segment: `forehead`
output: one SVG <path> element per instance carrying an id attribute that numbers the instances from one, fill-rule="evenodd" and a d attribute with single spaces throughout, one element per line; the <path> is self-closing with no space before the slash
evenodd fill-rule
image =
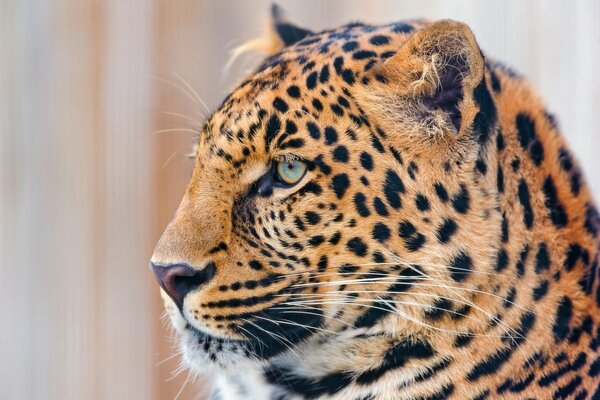
<path id="1" fill-rule="evenodd" d="M 342 105 L 330 103 L 342 102 L 367 85 L 371 79 L 386 79 L 369 72 L 388 58 L 394 55 L 415 29 L 424 23 L 420 21 L 407 21 L 381 26 L 374 26 L 356 23 L 312 35 L 265 60 L 253 74 L 239 85 L 223 102 L 216 113 L 208 120 L 203 137 L 211 153 L 225 152 L 227 148 L 237 147 L 246 152 L 269 151 L 261 145 L 260 140 L 268 129 L 271 114 L 275 112 L 284 113 L 291 118 L 301 118 L 305 116 L 318 120 L 328 113 L 343 115 Z M 344 116 L 359 123 L 357 116 L 349 114 Z"/>

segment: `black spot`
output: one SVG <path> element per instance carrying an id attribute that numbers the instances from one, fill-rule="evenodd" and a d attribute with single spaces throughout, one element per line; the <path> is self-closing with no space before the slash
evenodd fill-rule
<path id="1" fill-rule="evenodd" d="M 392 170 L 388 169 L 386 172 L 386 176 L 384 186 L 384 194 L 390 206 L 395 209 L 399 209 L 402 205 L 400 194 L 405 192 L 405 188 L 403 183 L 399 176 Z"/>
<path id="2" fill-rule="evenodd" d="M 490 70 L 490 79 L 493 91 L 497 93 L 501 91 L 501 85 L 498 77 L 496 73 L 492 70 Z"/>
<path id="3" fill-rule="evenodd" d="M 290 97 L 295 98 L 299 98 L 301 93 L 299 87 L 295 85 L 292 85 L 287 89 L 287 93 Z"/>
<path id="4" fill-rule="evenodd" d="M 523 218 L 525 226 L 529 229 L 533 226 L 534 216 L 533 210 L 531 205 L 529 189 L 527 184 L 524 179 L 521 179 L 519 183 L 518 190 L 518 194 L 519 200 L 523 208 Z"/>
<path id="5" fill-rule="evenodd" d="M 345 52 L 351 52 L 358 48 L 358 42 L 354 41 L 348 41 L 342 46 L 342 50 Z"/>
<path id="6" fill-rule="evenodd" d="M 355 79 L 353 71 L 349 69 L 344 69 L 342 72 L 342 79 L 347 83 L 352 86 L 355 83 Z"/>
<path id="7" fill-rule="evenodd" d="M 334 114 L 335 114 L 338 116 L 343 116 L 344 112 L 342 108 L 337 104 L 331 104 L 330 107 Z"/>
<path id="8" fill-rule="evenodd" d="M 580 244 L 575 243 L 571 243 L 567 252 L 565 260 L 564 265 L 565 270 L 570 271 L 573 269 L 577 262 L 581 258 L 588 258 L 587 251 L 581 248 Z M 583 261 L 587 264 L 589 262 L 589 258 L 587 262 Z"/>
<path id="9" fill-rule="evenodd" d="M 380 216 L 388 216 L 389 214 L 386 207 L 384 203 L 379 197 L 375 197 L 373 204 L 376 211 Z"/>
<path id="10" fill-rule="evenodd" d="M 283 113 L 287 112 L 289 108 L 287 104 L 284 100 L 279 97 L 275 97 L 274 101 L 273 102 L 273 107 L 279 111 Z"/>
<path id="11" fill-rule="evenodd" d="M 285 126 L 285 132 L 288 134 L 292 134 L 296 133 L 298 129 L 296 124 L 293 121 L 287 120 Z M 279 143 L 279 138 L 278 141 Z"/>
<path id="12" fill-rule="evenodd" d="M 596 357 L 596 358 L 592 363 L 589 370 L 588 375 L 592 377 L 596 377 L 600 372 L 600 356 L 598 357 Z"/>
<path id="13" fill-rule="evenodd" d="M 507 243 L 509 239 L 509 224 L 508 219 L 507 219 L 505 214 L 503 212 L 502 217 L 501 237 L 501 239 L 503 243 Z"/>
<path id="14" fill-rule="evenodd" d="M 249 263 L 250 268 L 251 268 L 254 270 L 262 270 L 263 268 L 262 264 L 259 261 L 255 260 L 251 260 Z"/>
<path id="15" fill-rule="evenodd" d="M 568 218 L 564 208 L 560 203 L 558 197 L 557 191 L 553 180 L 551 176 L 548 176 L 545 181 L 543 186 L 543 190 L 545 197 L 545 204 L 548 211 L 551 219 L 554 225 L 560 228 L 565 226 L 568 222 Z"/>
<path id="16" fill-rule="evenodd" d="M 343 64 L 344 62 L 343 57 L 339 56 L 334 61 L 333 65 L 336 72 L 339 76 L 342 72 Z"/>
<path id="17" fill-rule="evenodd" d="M 422 211 L 426 211 L 430 209 L 430 207 L 429 200 L 425 196 L 421 194 L 416 194 L 415 204 L 418 210 Z"/>
<path id="18" fill-rule="evenodd" d="M 350 107 L 350 104 L 346 98 L 340 95 L 339 97 L 338 95 L 338 103 L 343 107 L 347 109 L 351 108 Z"/>
<path id="19" fill-rule="evenodd" d="M 516 118 L 516 124 L 518 132 L 519 140 L 521 147 L 526 151 L 530 153 L 530 157 L 538 167 L 544 159 L 544 150 L 542 145 L 537 138 L 535 122 L 531 117 L 523 113 L 519 113 Z"/>
<path id="20" fill-rule="evenodd" d="M 553 326 L 553 333 L 556 341 L 562 341 L 566 337 L 569 332 L 569 326 L 571 319 L 573 315 L 572 305 L 572 301 L 567 297 L 563 297 L 560 302 L 556 313 L 555 320 Z"/>
<path id="21" fill-rule="evenodd" d="M 373 135 L 372 137 L 371 144 L 375 150 L 376 150 L 380 153 L 384 153 L 385 151 L 384 147 L 381 142 L 377 137 Z"/>
<path id="22" fill-rule="evenodd" d="M 495 270 L 496 272 L 500 272 L 506 268 L 509 262 L 508 255 L 505 249 L 501 248 L 503 249 L 500 249 L 497 256 Z"/>
<path id="23" fill-rule="evenodd" d="M 304 216 L 305 216 L 306 221 L 311 225 L 315 225 L 319 223 L 321 219 L 321 218 L 318 213 L 311 211 L 307 211 Z"/>
<path id="24" fill-rule="evenodd" d="M 413 31 L 414 27 L 408 24 L 404 23 L 395 23 L 392 28 L 392 32 L 397 33 L 409 33 Z"/>
<path id="25" fill-rule="evenodd" d="M 320 195 L 322 193 L 322 189 L 321 186 L 316 183 L 312 181 L 311 181 L 305 185 L 297 193 L 301 196 L 308 193 L 312 193 L 316 195 Z"/>
<path id="26" fill-rule="evenodd" d="M 460 213 L 464 214 L 468 211 L 469 207 L 470 200 L 469 193 L 465 185 L 461 184 L 460 190 L 452 199 L 452 205 L 455 210 Z"/>
<path id="27" fill-rule="evenodd" d="M 428 342 L 422 341 L 410 341 L 406 340 L 397 344 L 386 352 L 380 366 L 366 371 L 356 377 L 356 382 L 362 385 L 369 385 L 381 378 L 385 373 L 391 370 L 395 370 L 402 367 L 414 359 L 424 359 L 432 357 L 436 354 L 432 347 Z"/>
<path id="28" fill-rule="evenodd" d="M 373 167 L 373 160 L 370 154 L 366 152 L 362 152 L 360 156 L 360 162 L 363 168 L 369 171 L 372 171 Z"/>
<path id="29" fill-rule="evenodd" d="M 495 104 L 486 84 L 485 78 L 484 77 L 473 91 L 473 98 L 475 102 L 479 107 L 479 111 L 476 115 L 473 123 L 475 132 L 478 134 L 479 143 L 484 143 L 489 139 L 491 127 L 496 123 L 497 116 L 497 112 Z"/>
<path id="30" fill-rule="evenodd" d="M 324 236 L 320 235 L 316 235 L 314 236 L 313 236 L 309 239 L 308 244 L 313 247 L 320 246 L 318 245 L 322 244 L 325 240 Z"/>
<path id="31" fill-rule="evenodd" d="M 303 147 L 305 143 L 304 139 L 300 138 L 296 138 L 287 141 L 278 147 L 281 149 L 294 148 L 299 148 Z"/>
<path id="32" fill-rule="evenodd" d="M 392 154 L 394 158 L 400 165 L 404 165 L 404 162 L 402 157 L 400 153 L 397 149 L 392 146 L 389 146 L 390 151 Z"/>
<path id="33" fill-rule="evenodd" d="M 321 70 L 319 77 L 319 81 L 322 83 L 326 83 L 328 81 L 329 77 L 329 70 L 328 65 L 324 65 Z"/>
<path id="34" fill-rule="evenodd" d="M 331 186 L 335 193 L 338 199 L 341 199 L 344 195 L 349 186 L 349 179 L 347 174 L 344 173 L 336 175 L 332 178 L 332 182 Z"/>
<path id="35" fill-rule="evenodd" d="M 456 222 L 452 219 L 447 218 L 440 226 L 437 231 L 437 236 L 438 240 L 442 243 L 447 243 L 451 238 L 457 230 L 457 226 Z"/>
<path id="36" fill-rule="evenodd" d="M 508 309 L 512 307 L 515 303 L 514 303 L 517 292 L 516 288 L 514 286 L 512 287 L 511 287 L 507 294 L 507 295 L 504 300 L 503 303 L 504 308 Z"/>
<path id="37" fill-rule="evenodd" d="M 344 371 L 339 371 L 322 376 L 316 379 L 307 378 L 302 376 L 296 375 L 289 369 L 272 366 L 265 370 L 265 377 L 268 382 L 274 385 L 285 385 L 286 390 L 305 398 L 317 398 L 329 395 L 333 395 L 342 390 L 352 382 L 353 377 L 351 373 Z"/>
<path id="38" fill-rule="evenodd" d="M 497 186 L 499 194 L 504 192 L 504 175 L 502 167 L 499 165 L 498 164 L 497 173 Z"/>
<path id="39" fill-rule="evenodd" d="M 497 148 L 499 152 L 501 151 L 506 147 L 503 133 L 499 130 L 496 137 L 496 142 Z"/>
<path id="40" fill-rule="evenodd" d="M 352 252 L 358 256 L 363 257 L 367 254 L 368 249 L 367 245 L 363 242 L 361 238 L 357 237 L 353 237 L 355 238 L 350 239 L 346 244 L 347 249 Z"/>
<path id="41" fill-rule="evenodd" d="M 487 172 L 487 166 L 484 161 L 480 158 L 476 161 L 476 168 L 479 172 L 481 175 L 485 175 Z"/>
<path id="42" fill-rule="evenodd" d="M 454 346 L 459 348 L 467 345 L 473 340 L 474 336 L 474 335 L 466 333 L 464 334 L 458 334 L 455 338 L 454 342 Z"/>
<path id="43" fill-rule="evenodd" d="M 436 321 L 440 319 L 445 315 L 452 311 L 452 302 L 445 298 L 439 298 L 434 301 L 431 308 L 426 309 L 424 313 L 425 317 L 431 320 Z"/>
<path id="44" fill-rule="evenodd" d="M 549 283 L 547 280 L 543 280 L 533 291 L 533 298 L 536 302 L 537 301 L 541 299 L 547 294 L 548 290 Z"/>
<path id="45" fill-rule="evenodd" d="M 588 203 L 586 209 L 584 227 L 589 233 L 595 237 L 597 236 L 600 230 L 600 216 L 596 208 L 592 204 Z"/>
<path id="46" fill-rule="evenodd" d="M 372 231 L 372 236 L 373 238 L 381 243 L 383 243 L 389 239 L 390 235 L 390 229 L 385 224 L 381 223 L 377 223 L 374 227 Z"/>
<path id="47" fill-rule="evenodd" d="M 340 239 L 341 239 L 341 233 L 339 232 L 337 232 L 331 236 L 329 240 L 329 243 L 333 245 L 334 245 L 338 244 Z"/>
<path id="48" fill-rule="evenodd" d="M 349 158 L 349 154 L 347 148 L 344 146 L 338 146 L 334 149 L 333 154 L 333 158 L 335 161 L 342 162 L 347 162 Z"/>
<path id="49" fill-rule="evenodd" d="M 315 88 L 317 83 L 318 73 L 315 71 L 313 71 L 306 79 L 306 85 L 308 89 L 313 89 Z"/>
<path id="50" fill-rule="evenodd" d="M 526 263 L 529 252 L 529 246 L 526 244 L 523 248 L 520 253 L 519 259 L 516 265 L 516 269 L 517 275 L 518 277 L 522 277 L 524 275 L 525 269 L 525 263 Z"/>
<path id="51" fill-rule="evenodd" d="M 453 279 L 458 282 L 463 281 L 472 271 L 472 263 L 471 259 L 469 255 L 462 250 L 450 263 L 450 274 Z"/>
<path id="52" fill-rule="evenodd" d="M 357 60 L 361 60 L 374 57 L 377 55 L 375 52 L 366 50 L 359 50 L 353 53 L 353 59 Z"/>
<path id="53" fill-rule="evenodd" d="M 513 172 L 517 172 L 519 170 L 521 161 L 519 157 L 515 157 L 511 162 L 511 164 L 510 164 L 513 171 Z"/>
<path id="54" fill-rule="evenodd" d="M 265 149 L 269 150 L 272 141 L 281 129 L 281 123 L 278 117 L 274 113 L 269 119 L 266 126 L 265 143 Z"/>
<path id="55" fill-rule="evenodd" d="M 325 140 L 325 144 L 330 145 L 331 145 L 337 142 L 338 138 L 338 136 L 337 132 L 333 127 L 329 126 L 325 128 L 324 132 Z"/>
<path id="56" fill-rule="evenodd" d="M 357 211 L 361 217 L 367 217 L 371 214 L 366 203 L 367 198 L 364 194 L 359 192 L 355 194 L 354 199 L 354 201 Z"/>
<path id="57" fill-rule="evenodd" d="M 405 245 L 408 250 L 413 252 L 418 250 L 425 244 L 426 240 L 425 236 L 416 230 L 414 225 L 408 221 L 401 221 L 398 226 L 398 233 L 400 237 L 404 239 Z"/>
<path id="58" fill-rule="evenodd" d="M 311 122 L 308 122 L 306 125 L 308 131 L 310 135 L 313 139 L 319 139 L 321 135 L 321 133 L 319 127 L 315 124 Z"/>
<path id="59" fill-rule="evenodd" d="M 538 274 L 544 271 L 549 269 L 551 263 L 548 249 L 545 243 L 540 243 L 538 246 L 538 251 L 536 255 L 535 272 Z"/>
<path id="60" fill-rule="evenodd" d="M 323 105 L 321 101 L 319 99 L 315 98 L 312 100 L 312 104 L 316 111 L 321 112 L 323 109 Z"/>
<path id="61" fill-rule="evenodd" d="M 317 268 L 318 272 L 322 272 L 321 273 L 326 271 L 328 264 L 328 259 L 326 255 L 322 255 L 317 265 Z"/>
<path id="62" fill-rule="evenodd" d="M 444 186 L 440 183 L 434 183 L 434 188 L 438 197 L 441 201 L 445 203 L 449 201 L 449 196 L 447 191 Z"/>
<path id="63" fill-rule="evenodd" d="M 378 46 L 385 45 L 389 43 L 390 39 L 388 36 L 381 35 L 377 35 L 370 38 L 370 43 L 376 46 Z"/>

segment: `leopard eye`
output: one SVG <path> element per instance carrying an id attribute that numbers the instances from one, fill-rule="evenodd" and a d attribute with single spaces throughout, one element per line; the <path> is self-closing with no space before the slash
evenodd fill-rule
<path id="1" fill-rule="evenodd" d="M 278 180 L 282 183 L 286 185 L 293 185 L 299 182 L 303 177 L 307 169 L 306 163 L 300 160 L 291 160 L 289 161 L 280 161 L 276 163 L 276 171 Z"/>

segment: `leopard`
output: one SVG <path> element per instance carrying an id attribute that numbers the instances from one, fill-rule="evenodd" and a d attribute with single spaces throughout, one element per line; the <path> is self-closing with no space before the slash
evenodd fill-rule
<path id="1" fill-rule="evenodd" d="M 211 376 L 211 399 L 339 399 L 362 400 L 389 399 L 600 399 L 600 290 L 599 283 L 600 217 L 581 169 L 560 132 L 559 123 L 529 82 L 514 70 L 484 53 L 468 25 L 452 20 L 411 20 L 379 25 L 355 22 L 317 33 L 292 23 L 278 6 L 273 6 L 266 36 L 250 45 L 266 53 L 259 66 L 228 95 L 199 131 L 191 178 L 176 212 L 157 243 L 149 265 L 160 286 L 166 310 L 178 338 L 183 363 L 192 372 Z"/>

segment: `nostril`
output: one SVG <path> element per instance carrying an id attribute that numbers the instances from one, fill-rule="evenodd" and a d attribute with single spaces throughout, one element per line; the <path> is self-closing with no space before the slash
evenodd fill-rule
<path id="1" fill-rule="evenodd" d="M 194 270 L 192 274 L 190 275 L 183 274 L 179 275 L 174 275 L 172 283 L 177 292 L 184 293 L 186 294 L 194 290 L 205 283 L 206 283 L 214 276 L 215 268 L 214 263 L 209 263 L 204 269 L 200 270 Z"/>
<path id="2" fill-rule="evenodd" d="M 186 264 L 158 265 L 151 263 L 152 269 L 158 282 L 163 289 L 175 302 L 179 308 L 182 308 L 184 299 L 187 294 L 210 281 L 213 277 L 215 273 L 216 267 L 214 263 L 210 262 L 201 270 L 196 269 Z"/>

